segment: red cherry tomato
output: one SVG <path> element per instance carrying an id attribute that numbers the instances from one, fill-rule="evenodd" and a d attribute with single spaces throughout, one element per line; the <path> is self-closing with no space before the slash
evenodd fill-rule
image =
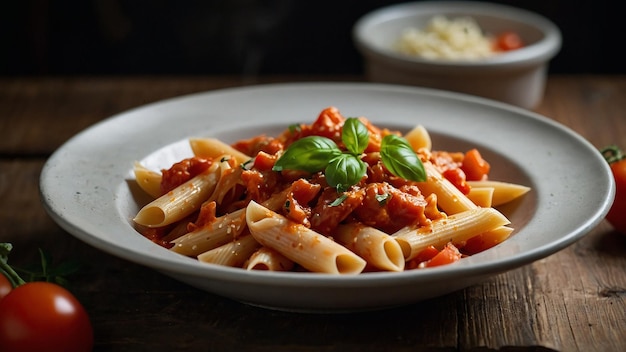
<path id="1" fill-rule="evenodd" d="M 606 217 L 606 218 L 617 231 L 623 234 L 626 234 L 626 154 L 623 154 L 621 150 L 614 146 L 603 148 L 602 153 L 609 164 L 616 184 L 616 191 L 614 201 Z"/>
<path id="2" fill-rule="evenodd" d="M 0 301 L 0 351 L 7 352 L 19 351 L 23 352 L 32 351 L 55 351 L 74 352 L 91 351 L 93 347 L 93 330 L 88 316 L 82 305 L 71 293 L 61 286 L 47 282 L 30 282 L 15 288 Z"/>
<path id="3" fill-rule="evenodd" d="M 13 288 L 12 284 L 11 283 L 5 275 L 0 274 L 0 300 L 8 294 Z"/>

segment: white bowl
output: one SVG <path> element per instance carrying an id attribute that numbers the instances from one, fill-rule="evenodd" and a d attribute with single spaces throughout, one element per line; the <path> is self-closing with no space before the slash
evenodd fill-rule
<path id="1" fill-rule="evenodd" d="M 547 19 L 537 14 L 509 6 L 481 2 L 429 1 L 394 5 L 376 10 L 364 16 L 355 23 L 353 30 L 353 37 L 356 46 L 364 58 L 368 80 L 378 82 L 422 86 L 471 94 L 501 101 L 529 109 L 536 107 L 543 97 L 548 64 L 561 48 L 561 33 L 557 26 Z M 474 19 L 485 33 L 496 35 L 505 31 L 514 31 L 521 37 L 525 44 L 523 48 L 477 60 L 430 60 L 397 52 L 393 47 L 403 31 L 409 28 L 423 28 L 434 15 L 441 15 L 450 18 L 468 16 Z"/>
<path id="2" fill-rule="evenodd" d="M 535 261 L 558 251 L 580 239 L 604 218 L 613 200 L 615 187 L 608 164 L 593 145 L 564 126 L 526 110 L 472 96 L 412 87 L 369 83 L 320 83 L 280 84 L 219 90 L 171 99 L 124 112 L 92 126 L 69 140 L 50 157 L 42 171 L 40 188 L 44 206 L 54 220 L 68 232 L 96 248 L 154 269 L 206 291 L 251 304 L 287 310 L 324 312 L 359 311 L 404 305 L 441 295 L 478 283 L 489 277 Z M 309 122 L 328 104 L 334 104 L 346 116 L 366 116 L 377 125 L 404 131 L 422 123 L 432 135 L 434 149 L 455 151 L 478 147 L 492 166 L 490 176 L 494 179 L 529 185 L 532 189 L 522 200 L 500 209 L 510 219 L 515 231 L 510 238 L 495 247 L 446 266 L 400 272 L 377 272 L 349 275 L 254 271 L 202 263 L 161 247 L 139 234 L 134 228 L 132 219 L 147 200 L 134 182 L 133 165 L 136 160 L 151 169 L 158 170 L 190 155 L 187 137 L 217 137 L 229 143 L 264 133 L 275 135 L 294 123 Z"/>

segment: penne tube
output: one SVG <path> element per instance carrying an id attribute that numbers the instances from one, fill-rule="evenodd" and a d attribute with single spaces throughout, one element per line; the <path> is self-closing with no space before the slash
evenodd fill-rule
<path id="1" fill-rule="evenodd" d="M 472 201 L 441 174 L 431 162 L 424 162 L 424 166 L 427 176 L 427 180 L 424 182 L 418 182 L 417 184 L 421 192 L 426 196 L 435 193 L 437 196 L 437 200 L 441 209 L 448 214 L 454 214 L 473 209 L 477 207 Z"/>
<path id="2" fill-rule="evenodd" d="M 216 159 L 224 155 L 231 155 L 240 163 L 244 163 L 250 160 L 251 157 L 237 150 L 231 146 L 217 139 L 211 138 L 193 138 L 189 139 L 191 149 L 196 156 Z"/>
<path id="3" fill-rule="evenodd" d="M 161 196 L 161 186 L 162 174 L 160 173 L 146 168 L 138 162 L 135 162 L 133 171 L 135 176 L 136 181 L 140 188 L 155 199 Z"/>
<path id="4" fill-rule="evenodd" d="M 416 152 L 421 149 L 431 151 L 432 147 L 432 142 L 429 133 L 425 127 L 421 125 L 418 125 L 404 135 L 404 137 Z"/>
<path id="5" fill-rule="evenodd" d="M 214 201 L 218 204 L 222 204 L 225 197 L 235 189 L 236 185 L 240 182 L 242 170 L 239 163 L 232 160 L 230 155 L 223 155 L 219 157 L 219 172 L 220 176 L 214 192 L 211 196 L 208 201 Z"/>
<path id="6" fill-rule="evenodd" d="M 412 259 L 423 250 L 431 245 L 439 249 L 443 248 L 448 242 L 457 243 L 462 243 L 475 236 L 509 224 L 510 222 L 503 214 L 493 208 L 482 208 L 476 207 L 476 208 L 448 216 L 447 218 L 433 221 L 430 226 L 424 226 L 416 229 L 404 228 L 393 234 L 400 244 L 407 260 Z"/>
<path id="7" fill-rule="evenodd" d="M 531 188 L 529 187 L 518 184 L 506 182 L 485 180 L 486 181 L 468 181 L 468 185 L 473 188 L 485 187 L 489 187 L 494 189 L 492 200 L 492 206 L 498 206 L 509 202 L 529 192 Z"/>
<path id="8" fill-rule="evenodd" d="M 248 270 L 256 270 L 279 271 L 288 271 L 294 269 L 294 262 L 277 251 L 268 247 L 261 247 L 251 255 L 248 261 L 244 267 Z"/>
<path id="9" fill-rule="evenodd" d="M 405 264 L 405 258 L 401 247 L 395 238 L 377 229 L 358 223 L 352 223 L 338 226 L 333 236 L 334 239 L 367 261 L 369 264 L 378 269 L 390 271 L 403 271 Z"/>
<path id="10" fill-rule="evenodd" d="M 362 272 L 366 265 L 366 261 L 340 244 L 298 223 L 291 221 L 253 201 L 246 208 L 246 219 L 249 230 L 260 244 L 274 249 L 309 271 L 336 274 L 357 274 Z"/>
<path id="11" fill-rule="evenodd" d="M 485 232 L 480 235 L 483 239 L 483 240 L 487 241 L 493 245 L 498 244 L 508 239 L 514 230 L 512 227 L 506 226 L 502 226 L 486 232 Z"/>
<path id="12" fill-rule="evenodd" d="M 485 232 L 478 235 L 480 239 L 485 245 L 485 249 L 490 248 L 508 239 L 514 230 L 512 227 L 506 226 L 502 226 Z M 479 238 L 474 238 L 477 240 Z"/>
<path id="13" fill-rule="evenodd" d="M 508 226 L 502 226 L 492 230 L 484 232 L 467 240 L 463 245 L 463 243 L 459 244 L 465 254 L 469 255 L 473 255 L 493 247 L 509 238 L 512 233 L 514 229 Z"/>
<path id="14" fill-rule="evenodd" d="M 211 196 L 219 179 L 219 175 L 216 171 L 220 165 L 216 163 L 211 166 L 208 170 L 196 176 L 146 205 L 141 209 L 133 220 L 138 224 L 149 227 L 160 227 L 171 224 L 184 218 L 200 208 L 203 202 Z"/>
<path id="15" fill-rule="evenodd" d="M 189 222 L 193 221 L 192 217 L 188 217 L 187 219 L 184 219 L 175 224 L 173 228 L 162 238 L 163 243 L 170 244 L 175 240 L 183 236 L 188 233 L 187 226 Z"/>
<path id="16" fill-rule="evenodd" d="M 201 262 L 234 267 L 241 267 L 248 259 L 261 245 L 249 234 L 240 237 L 219 247 L 210 250 L 200 254 L 196 258 Z"/>
<path id="17" fill-rule="evenodd" d="M 222 216 L 194 231 L 186 234 L 172 241 L 173 244 L 172 251 L 188 256 L 195 256 L 220 246 L 231 241 L 239 236 L 245 228 L 245 209 L 240 209 L 231 213 Z"/>
<path id="18" fill-rule="evenodd" d="M 494 193 L 494 188 L 490 187 L 472 187 L 467 197 L 476 205 L 480 207 L 492 207 L 492 201 Z"/>
<path id="19" fill-rule="evenodd" d="M 263 206 L 273 211 L 276 211 L 285 205 L 288 195 L 292 190 L 291 186 L 284 189 L 284 190 L 274 194 L 268 199 L 262 203 L 262 207 Z"/>

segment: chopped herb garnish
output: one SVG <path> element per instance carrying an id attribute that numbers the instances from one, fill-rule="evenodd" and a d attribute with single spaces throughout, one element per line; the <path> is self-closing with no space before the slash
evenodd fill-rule
<path id="1" fill-rule="evenodd" d="M 288 214 L 290 210 L 291 203 L 288 199 L 284 204 L 285 209 Z"/>
<path id="2" fill-rule="evenodd" d="M 328 205 L 332 207 L 333 207 L 341 205 L 346 198 L 347 200 L 347 194 L 344 193 Z"/>
<path id="3" fill-rule="evenodd" d="M 252 158 L 241 164 L 240 163 L 240 167 L 244 170 L 251 170 L 254 165 L 254 158 Z"/>
<path id="4" fill-rule="evenodd" d="M 297 133 L 301 131 L 301 125 L 299 124 L 291 124 L 293 125 L 289 125 L 288 129 L 291 134 L 293 134 Z"/>
<path id="5" fill-rule="evenodd" d="M 375 197 L 377 201 L 381 207 L 385 205 L 387 201 L 390 197 L 391 195 L 387 193 L 383 193 L 385 194 L 376 195 Z"/>

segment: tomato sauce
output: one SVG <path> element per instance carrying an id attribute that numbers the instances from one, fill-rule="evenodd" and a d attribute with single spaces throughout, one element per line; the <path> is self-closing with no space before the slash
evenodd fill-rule
<path id="1" fill-rule="evenodd" d="M 234 165 L 230 173 L 221 177 L 236 177 L 234 191 L 229 193 L 219 206 L 214 202 L 207 202 L 189 220 L 187 230 L 192 231 L 212 223 L 220 216 L 229 211 L 244 207 L 250 200 L 261 204 L 280 197 L 282 204 L 268 207 L 295 222 L 330 237 L 339 224 L 352 222 L 359 222 L 391 234 L 407 226 L 429 226 L 431 221 L 447 216 L 437 208 L 436 195 L 424 196 L 416 183 L 393 175 L 382 162 L 380 155 L 381 142 L 386 135 L 401 133 L 376 127 L 364 117 L 359 119 L 369 132 L 369 141 L 360 158 L 366 165 L 367 171 L 360 182 L 341 192 L 329 186 L 323 172 L 308 173 L 301 171 L 272 171 L 276 162 L 289 145 L 301 138 L 314 135 L 330 138 L 342 149 L 341 131 L 346 120 L 334 106 L 323 110 L 312 124 L 294 125 L 275 138 L 262 135 L 233 143 L 232 147 L 252 157 L 250 162 Z M 466 172 L 471 172 L 472 178 L 484 178 L 489 171 L 489 167 L 476 151 L 472 151 L 472 160 L 465 160 L 465 153 L 431 152 L 419 157 L 432 162 L 442 175 L 466 195 L 470 192 Z M 192 156 L 176 163 L 170 168 L 162 171 L 161 192 L 165 194 L 209 168 L 216 161 Z M 162 239 L 170 228 L 142 229 L 145 236 L 166 247 L 171 246 Z M 438 251 L 430 247 L 409 265 L 415 267 L 437 257 Z M 457 249 L 450 247 L 438 259 L 438 263 L 459 258 Z M 473 247 L 479 247 L 476 240 Z M 293 228 L 290 233 L 298 232 Z"/>

